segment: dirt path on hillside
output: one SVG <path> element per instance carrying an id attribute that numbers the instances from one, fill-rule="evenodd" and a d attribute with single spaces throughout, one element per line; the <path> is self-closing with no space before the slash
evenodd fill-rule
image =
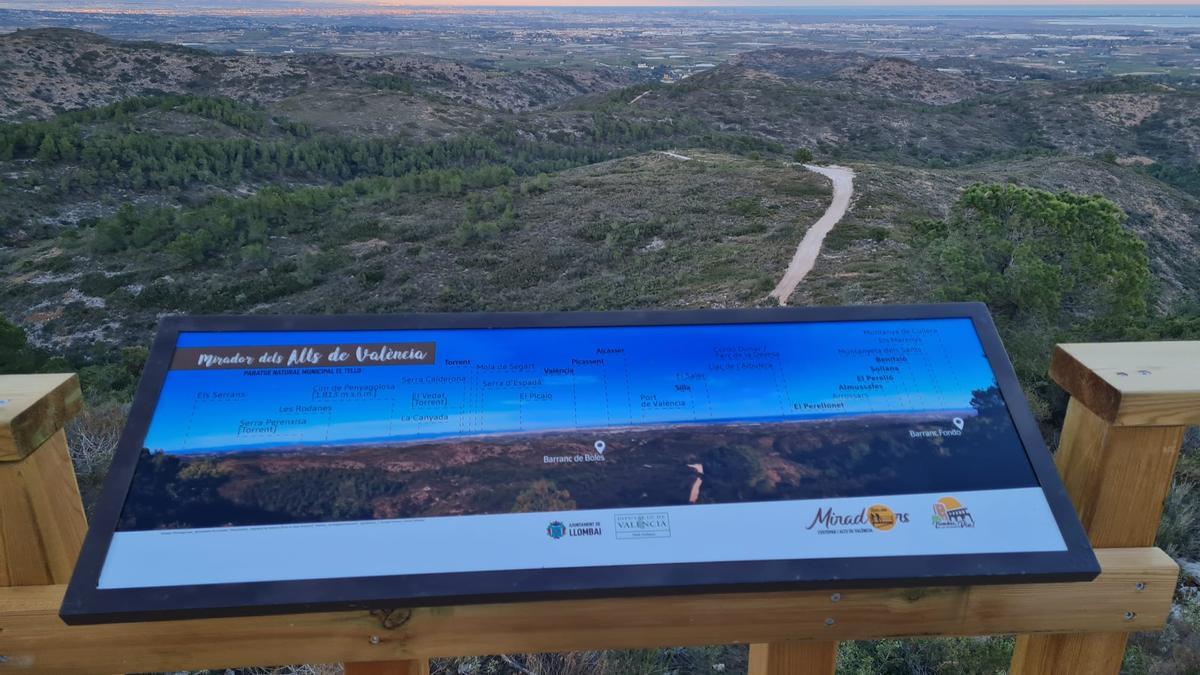
<path id="1" fill-rule="evenodd" d="M 695 471 L 696 475 L 689 496 L 689 503 L 694 504 L 698 502 L 701 486 L 703 482 L 703 477 L 704 473 L 702 464 L 696 463 L 686 465 Z"/>
<path id="2" fill-rule="evenodd" d="M 850 168 L 838 166 L 821 166 L 806 164 L 804 168 L 825 176 L 830 179 L 833 185 L 833 194 L 831 204 L 819 220 L 806 232 L 781 280 L 769 295 L 777 300 L 780 305 L 785 305 L 799 284 L 813 268 L 820 253 L 822 244 L 826 236 L 845 215 L 849 208 L 853 192 L 854 171 Z"/>
<path id="3" fill-rule="evenodd" d="M 670 151 L 657 151 L 662 155 L 675 159 L 682 161 L 691 161 L 692 157 L 687 156 L 677 153 Z"/>

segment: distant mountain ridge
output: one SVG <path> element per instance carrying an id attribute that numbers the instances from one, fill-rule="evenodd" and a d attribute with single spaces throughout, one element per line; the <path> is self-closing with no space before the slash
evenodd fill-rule
<path id="1" fill-rule="evenodd" d="M 639 101 L 639 111 L 688 110 L 721 127 L 759 134 L 792 144 L 825 149 L 849 158 L 928 165 L 969 163 L 1019 153 L 1108 154 L 1188 165 L 1200 161 L 1200 90 L 1172 87 L 1142 78 L 1055 80 L 1040 71 L 970 59 L 919 61 L 793 48 L 777 48 L 745 53 L 709 71 L 657 91 Z"/>
<path id="2" fill-rule="evenodd" d="M 776 48 L 739 54 L 717 70 L 718 77 L 726 74 L 753 79 L 757 77 L 777 78 L 781 81 L 803 81 L 807 83 L 821 83 L 832 91 L 840 89 L 845 93 L 851 92 L 870 97 L 881 96 L 894 99 L 942 105 L 1002 90 L 995 83 L 986 81 L 976 73 L 955 72 L 900 58 L 879 58 L 855 52 L 833 53 L 806 49 Z"/>
<path id="3" fill-rule="evenodd" d="M 348 57 L 325 54 L 282 55 L 221 54 L 176 45 L 148 42 L 122 42 L 84 31 L 70 29 L 49 28 L 18 31 L 0 36 L 0 71 L 6 81 L 4 95 L 0 100 L 0 120 L 11 121 L 48 118 L 59 112 L 108 104 L 129 97 L 160 93 L 183 93 L 226 97 L 268 104 L 312 91 L 358 89 L 361 93 L 388 92 L 496 111 L 529 110 L 585 94 L 603 91 L 630 83 L 630 78 L 616 70 L 599 69 L 575 71 L 547 68 L 514 73 L 487 69 L 422 55 Z"/>

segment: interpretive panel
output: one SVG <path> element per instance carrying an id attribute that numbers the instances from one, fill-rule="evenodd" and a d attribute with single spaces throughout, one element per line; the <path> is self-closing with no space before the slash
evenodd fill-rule
<path id="1" fill-rule="evenodd" d="M 403 602 L 421 604 L 593 594 L 865 583 L 1089 578 L 1099 571 L 1041 444 L 986 312 L 978 304 L 928 307 L 708 312 L 316 318 L 183 318 L 164 322 L 104 502 L 62 612 L 71 621 L 205 615 Z"/>

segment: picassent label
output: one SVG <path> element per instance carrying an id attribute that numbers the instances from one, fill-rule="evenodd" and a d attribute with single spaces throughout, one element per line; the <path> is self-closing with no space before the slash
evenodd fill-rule
<path id="1" fill-rule="evenodd" d="M 402 342 L 398 343 L 332 344 L 301 346 L 261 346 L 182 348 L 176 350 L 170 367 L 174 370 L 202 370 L 362 366 L 428 365 L 435 363 L 436 342 Z"/>

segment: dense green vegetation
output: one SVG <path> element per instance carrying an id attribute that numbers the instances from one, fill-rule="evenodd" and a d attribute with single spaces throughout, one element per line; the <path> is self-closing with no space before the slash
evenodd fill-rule
<path id="1" fill-rule="evenodd" d="M 535 140 L 511 125 L 493 125 L 482 132 L 412 147 L 401 138 L 355 138 L 339 136 L 312 136 L 309 126 L 277 117 L 270 118 L 257 108 L 223 98 L 189 96 L 135 97 L 101 108 L 68 113 L 49 121 L 0 126 L 0 160 L 36 160 L 36 169 L 21 180 L 24 187 L 46 186 L 59 196 L 114 186 L 138 191 L 180 189 L 193 184 L 235 186 L 247 181 L 277 181 L 284 178 L 341 181 L 370 176 L 402 176 L 418 171 L 452 167 L 468 167 L 487 162 L 502 163 L 520 174 L 533 174 L 597 162 L 627 153 L 682 144 L 743 153 L 781 153 L 782 145 L 760 137 L 713 132 L 694 118 L 659 120 L 630 120 L 606 110 L 594 111 L 585 144 L 571 134 L 551 133 L 543 140 Z M 163 134 L 138 127 L 137 114 L 150 111 L 159 113 L 172 111 L 213 120 L 245 134 L 230 138 L 201 138 Z"/>
<path id="2" fill-rule="evenodd" d="M 1148 174 L 1193 195 L 1200 197 L 1200 166 L 1195 165 L 1185 166 L 1155 163 L 1145 169 Z"/>
<path id="3" fill-rule="evenodd" d="M 30 345 L 23 329 L 0 316 L 0 374 L 10 374 L 77 371 L 92 404 L 125 403 L 131 400 L 149 350 L 141 346 L 131 346 L 110 350 L 98 345 L 91 353 L 77 353 L 71 358 L 53 354 L 50 350 Z"/>
<path id="4" fill-rule="evenodd" d="M 263 248 L 274 233 L 311 234 L 319 240 L 324 225 L 351 201 L 418 193 L 458 196 L 469 190 L 505 185 L 516 176 L 512 169 L 502 165 L 488 165 L 470 169 L 440 169 L 414 170 L 394 179 L 364 178 L 331 187 L 302 188 L 290 191 L 275 187 L 267 187 L 252 196 L 243 198 L 219 197 L 200 207 L 183 210 L 166 207 L 137 208 L 125 203 L 113 216 L 96 222 L 93 245 L 97 253 L 107 254 L 140 249 L 165 247 L 182 266 L 216 262 L 239 250 L 245 259 L 255 259 L 264 255 Z M 495 198 L 484 198 L 472 193 L 468 199 L 468 210 L 474 222 L 496 214 Z M 506 205 L 499 208 L 501 214 L 512 208 L 510 193 Z"/>
<path id="5" fill-rule="evenodd" d="M 183 187 L 196 182 L 213 185 L 236 185 L 248 180 L 263 181 L 289 177 L 339 181 L 368 176 L 402 176 L 417 171 L 501 161 L 522 173 L 554 170 L 605 159 L 610 153 L 555 144 L 535 144 L 501 132 L 487 137 L 470 136 L 408 148 L 395 140 L 324 137 L 292 140 L 224 139 L 194 139 L 135 132 L 72 139 L 45 135 L 39 147 L 55 149 L 34 155 L 41 165 L 70 164 L 52 183 L 52 173 L 43 173 L 42 179 L 30 178 L 26 182 L 50 184 L 63 194 L 78 190 L 92 190 L 100 186 L 115 186 L 138 190 L 158 190 Z"/>
<path id="6" fill-rule="evenodd" d="M 137 115 L 149 111 L 167 112 L 175 111 L 218 122 L 234 129 L 246 131 L 262 131 L 268 124 L 268 115 L 260 108 L 228 98 L 184 95 L 164 95 L 160 96 L 131 97 L 106 106 L 62 113 L 49 121 L 0 126 L 0 160 L 36 158 L 47 160 L 75 158 L 81 149 L 83 133 L 90 124 L 109 123 L 118 127 L 127 127 L 133 124 Z M 283 120 L 276 120 L 286 131 L 298 136 L 309 135 L 305 125 L 288 124 Z"/>
<path id="7" fill-rule="evenodd" d="M 0 374 L 27 373 L 33 373 L 54 370 L 57 365 L 45 350 L 29 345 L 25 331 L 19 326 L 13 324 L 4 318 L 0 316 Z"/>
<path id="8" fill-rule="evenodd" d="M 1034 401 L 1046 406 L 1055 394 L 1045 375 L 1050 349 L 1055 343 L 1086 340 L 1109 340 L 1135 336 L 1150 323 L 1151 276 L 1144 243 L 1121 226 L 1125 215 L 1109 199 L 1011 186 L 977 185 L 966 190 L 958 202 L 953 217 L 944 221 L 924 221 L 917 226 L 916 244 L 922 253 L 920 281 L 928 295 L 943 300 L 978 300 L 987 304 L 1003 335 L 1018 374 Z"/>

